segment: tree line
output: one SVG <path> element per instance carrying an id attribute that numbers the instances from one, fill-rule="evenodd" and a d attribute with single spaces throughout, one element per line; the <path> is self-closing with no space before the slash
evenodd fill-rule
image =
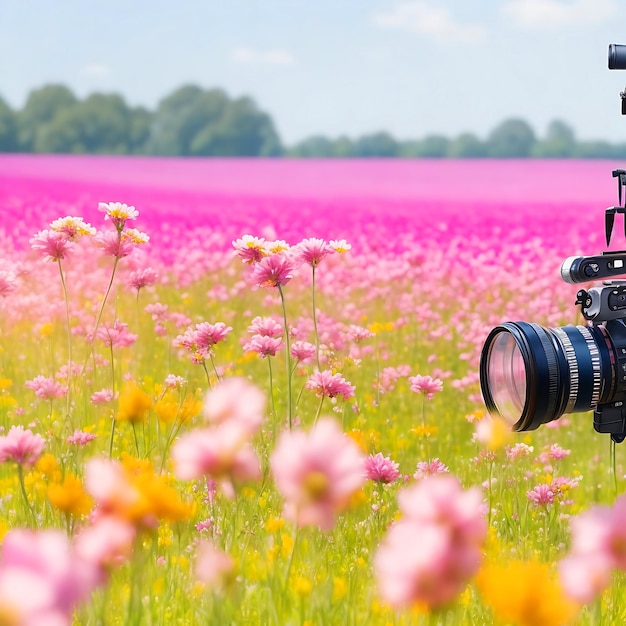
<path id="1" fill-rule="evenodd" d="M 52 84 L 31 91 L 23 107 L 15 111 L 0 97 L 0 152 L 186 156 L 337 158 L 626 158 L 626 143 L 612 143 L 605 141 L 578 141 L 571 126 L 560 120 L 551 121 L 544 137 L 539 137 L 524 119 L 512 118 L 502 121 L 483 139 L 472 133 L 463 133 L 451 139 L 437 133 L 415 140 L 398 140 L 387 132 L 377 132 L 354 138 L 343 136 L 332 138 L 321 135 L 312 136 L 287 147 L 283 144 L 270 115 L 259 108 L 251 97 L 232 98 L 220 88 L 206 89 L 193 85 L 182 86 L 163 98 L 153 110 L 131 106 L 118 94 L 94 93 L 80 100 L 67 86 Z"/>

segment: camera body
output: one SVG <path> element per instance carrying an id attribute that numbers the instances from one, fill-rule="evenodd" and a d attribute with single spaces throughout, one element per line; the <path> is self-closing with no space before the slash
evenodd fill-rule
<path id="1" fill-rule="evenodd" d="M 545 328 L 537 324 L 524 322 L 507 322 L 492 329 L 483 346 L 480 362 L 480 384 L 486 406 L 490 413 L 499 415 L 515 431 L 532 430 L 567 413 L 593 411 L 595 431 L 608 434 L 618 443 L 626 439 L 626 281 L 614 277 L 626 274 L 626 251 L 603 253 L 595 256 L 569 257 L 561 265 L 561 278 L 571 284 L 605 281 L 602 285 L 579 290 L 575 304 L 579 306 L 587 325 Z M 609 247 L 616 214 L 624 214 L 626 220 L 626 193 L 626 170 L 615 170 L 611 173 L 618 183 L 618 205 L 605 210 L 605 236 Z M 609 49 L 609 69 L 626 69 L 626 45 L 610 44 Z M 626 115 L 626 90 L 620 94 L 622 101 L 622 113 Z"/>

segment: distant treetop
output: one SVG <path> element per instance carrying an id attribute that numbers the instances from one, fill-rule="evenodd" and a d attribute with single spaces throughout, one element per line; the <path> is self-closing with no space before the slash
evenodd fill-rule
<path id="1" fill-rule="evenodd" d="M 64 85 L 51 84 L 32 91 L 22 109 L 15 111 L 0 97 L 0 152 L 133 155 L 240 157 L 349 158 L 613 158 L 626 158 L 626 144 L 613 144 L 603 141 L 577 141 L 573 129 L 562 120 L 554 120 L 549 124 L 545 137 L 539 139 L 530 125 L 522 119 L 512 118 L 502 121 L 483 140 L 471 133 L 463 133 L 453 138 L 432 134 L 419 139 L 398 140 L 386 131 L 375 132 L 352 139 L 346 136 L 336 138 L 314 135 L 288 147 L 283 145 L 270 115 L 259 108 L 250 97 L 232 98 L 220 88 L 204 89 L 195 85 L 182 86 L 163 98 L 154 110 L 129 106 L 120 94 L 93 93 L 81 101 Z"/>

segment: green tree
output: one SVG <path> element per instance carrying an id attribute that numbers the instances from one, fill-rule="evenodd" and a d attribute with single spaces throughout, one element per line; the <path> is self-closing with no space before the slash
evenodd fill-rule
<path id="1" fill-rule="evenodd" d="M 487 140 L 487 150 L 488 156 L 499 158 L 523 158 L 531 156 L 536 140 L 534 132 L 528 123 L 521 119 L 513 118 L 502 122 L 492 130 Z"/>
<path id="2" fill-rule="evenodd" d="M 333 152 L 335 157 L 344 158 L 349 158 L 355 156 L 355 147 L 353 141 L 349 137 L 345 136 L 341 136 L 334 140 L 333 145 Z"/>
<path id="3" fill-rule="evenodd" d="M 378 132 L 371 134 L 365 135 L 357 139 L 355 143 L 355 156 L 362 157 L 394 157 L 398 155 L 398 144 L 391 134 L 384 132 Z"/>
<path id="4" fill-rule="evenodd" d="M 31 91 L 24 106 L 17 116 L 18 130 L 18 138 L 20 149 L 27 152 L 33 151 L 37 140 L 37 135 L 42 132 L 47 124 L 51 122 L 58 113 L 76 104 L 77 100 L 73 93 L 66 86 L 53 84 Z"/>
<path id="5" fill-rule="evenodd" d="M 18 136 L 16 114 L 2 98 L 0 98 L 0 152 L 16 152 L 18 149 Z"/>
<path id="6" fill-rule="evenodd" d="M 477 136 L 471 133 L 463 133 L 454 139 L 450 144 L 448 150 L 448 156 L 454 158 L 478 158 L 487 156 L 487 148 L 484 142 L 480 140 Z"/>
<path id="7" fill-rule="evenodd" d="M 168 155 L 276 156 L 282 151 L 278 135 L 269 116 L 259 110 L 250 98 L 241 98 L 231 101 L 224 91 L 217 89 L 205 90 L 193 85 L 189 85 L 179 88 L 160 102 L 153 119 L 149 144 L 150 153 Z"/>
<path id="8" fill-rule="evenodd" d="M 450 140 L 442 135 L 429 135 L 419 142 L 418 149 L 418 156 L 426 158 L 442 158 L 447 156 L 450 144 Z"/>
<path id="9" fill-rule="evenodd" d="M 333 141 L 326 137 L 319 135 L 315 135 L 300 141 L 291 148 L 288 153 L 290 156 L 308 158 L 327 158 L 335 156 L 335 147 Z"/>
<path id="10" fill-rule="evenodd" d="M 533 152 L 535 156 L 546 158 L 565 158 L 574 156 L 576 148 L 576 141 L 574 132 L 572 128 L 564 122 L 560 120 L 555 120 L 549 123 L 545 139 L 537 143 Z"/>

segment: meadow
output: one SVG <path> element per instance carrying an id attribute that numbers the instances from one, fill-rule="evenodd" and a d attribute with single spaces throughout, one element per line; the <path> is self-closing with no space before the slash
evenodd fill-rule
<path id="1" fill-rule="evenodd" d="M 591 414 L 568 415 L 534 432 L 510 434 L 486 415 L 477 378 L 480 349 L 491 327 L 506 320 L 528 320 L 547 326 L 583 323 L 574 305 L 577 287 L 563 283 L 558 270 L 564 257 L 601 252 L 605 208 L 617 201 L 611 163 L 564 161 L 231 161 L 2 156 L 0 168 L 0 625 L 112 624 L 394 624 L 616 624 L 625 621 L 626 517 L 624 451 L 593 431 Z M 619 217 L 614 246 L 622 244 Z"/>

